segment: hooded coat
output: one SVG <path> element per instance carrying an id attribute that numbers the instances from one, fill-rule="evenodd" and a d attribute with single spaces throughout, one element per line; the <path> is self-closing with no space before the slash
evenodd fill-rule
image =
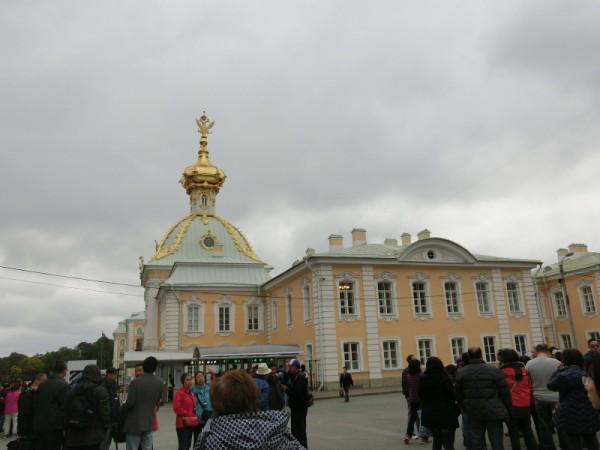
<path id="1" fill-rule="evenodd" d="M 245 414 L 231 414 L 218 417 L 210 422 L 210 430 L 204 430 L 198 439 L 196 448 L 200 448 L 200 443 L 204 435 L 207 434 L 204 449 L 209 450 L 236 449 L 245 450 L 282 450 L 305 449 L 293 436 L 287 426 L 289 416 L 288 412 L 271 410 Z"/>
<path id="2" fill-rule="evenodd" d="M 108 393 L 104 387 L 100 386 L 101 378 L 101 374 L 99 368 L 94 365 L 89 365 L 84 368 L 82 380 L 75 389 L 91 390 L 91 403 L 93 411 L 93 422 L 88 428 L 76 429 L 66 427 L 66 443 L 67 447 L 90 446 L 104 441 L 108 429 L 110 425 L 110 412 L 109 397 Z"/>
<path id="3" fill-rule="evenodd" d="M 425 372 L 419 383 L 419 396 L 422 402 L 422 413 L 421 420 L 423 425 L 433 430 L 440 429 L 455 429 L 459 427 L 458 418 L 458 408 L 455 401 L 453 384 L 449 376 L 444 372 L 435 372 L 433 373 Z"/>
<path id="4" fill-rule="evenodd" d="M 559 403 L 557 411 L 552 419 L 552 424 L 557 428 L 563 428 L 570 433 L 596 433 L 600 428 L 600 416 L 597 411 L 593 408 L 588 398 L 586 389 L 582 382 L 582 377 L 587 374 L 580 366 L 569 366 L 563 369 L 558 370 L 552 375 L 547 385 L 548 389 L 559 392 Z"/>

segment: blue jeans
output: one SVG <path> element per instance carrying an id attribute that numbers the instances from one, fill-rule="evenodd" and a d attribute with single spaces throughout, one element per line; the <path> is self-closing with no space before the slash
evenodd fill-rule
<path id="1" fill-rule="evenodd" d="M 469 418 L 469 424 L 473 440 L 473 450 L 483 450 L 485 446 L 485 432 L 487 431 L 489 441 L 493 450 L 504 450 L 503 441 L 504 438 L 503 433 L 503 422 L 500 420 L 490 420 L 488 421 L 475 419 L 472 415 Z"/>
<path id="2" fill-rule="evenodd" d="M 469 419 L 468 415 L 465 414 L 467 413 L 462 412 L 462 431 L 464 443 L 466 450 L 472 450 L 473 448 L 473 442 L 472 435 L 470 429 L 469 423 Z"/>
<path id="3" fill-rule="evenodd" d="M 126 450 L 152 450 L 153 446 L 153 431 L 146 431 L 148 432 L 136 433 L 126 433 Z"/>

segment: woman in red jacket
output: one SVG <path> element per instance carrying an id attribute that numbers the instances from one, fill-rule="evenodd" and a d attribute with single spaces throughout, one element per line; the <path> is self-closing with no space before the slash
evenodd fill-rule
<path id="1" fill-rule="evenodd" d="M 512 406 L 509 410 L 509 420 L 507 424 L 512 448 L 514 450 L 521 450 L 519 434 L 522 433 L 526 446 L 528 450 L 538 450 L 538 445 L 533 433 L 531 426 L 531 407 L 533 396 L 533 392 L 530 379 L 522 362 L 520 362 L 518 353 L 512 349 L 499 349 L 497 357 L 500 363 L 499 367 L 505 375 L 506 379 L 511 395 Z"/>
<path id="2" fill-rule="evenodd" d="M 195 397 L 191 389 L 193 385 L 193 380 L 192 375 L 188 373 L 184 373 L 181 377 L 182 386 L 175 394 L 173 404 L 173 409 L 176 415 L 176 429 L 178 440 L 178 450 L 189 450 L 191 445 L 194 429 L 198 425 L 197 415 L 195 408 Z M 186 423 L 188 418 L 191 420 L 195 419 L 195 424 Z"/>

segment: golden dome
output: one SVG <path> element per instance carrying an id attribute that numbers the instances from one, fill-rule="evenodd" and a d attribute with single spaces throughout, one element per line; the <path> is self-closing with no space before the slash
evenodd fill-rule
<path id="1" fill-rule="evenodd" d="M 224 183 L 227 176 L 224 171 L 211 164 L 207 147 L 207 136 L 214 125 L 214 121 L 211 122 L 206 115 L 202 115 L 200 119 L 196 120 L 201 135 L 200 144 L 200 149 L 198 153 L 198 159 L 196 163 L 186 168 L 180 182 L 189 195 L 198 191 L 211 191 L 216 195 Z"/>

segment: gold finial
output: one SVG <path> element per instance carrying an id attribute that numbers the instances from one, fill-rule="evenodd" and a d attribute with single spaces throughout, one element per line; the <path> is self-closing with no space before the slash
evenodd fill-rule
<path id="1" fill-rule="evenodd" d="M 197 125 L 201 134 L 201 144 L 206 145 L 207 134 L 211 134 L 211 130 L 214 125 L 214 121 L 211 122 L 209 118 L 204 114 L 200 118 L 196 120 Z"/>

